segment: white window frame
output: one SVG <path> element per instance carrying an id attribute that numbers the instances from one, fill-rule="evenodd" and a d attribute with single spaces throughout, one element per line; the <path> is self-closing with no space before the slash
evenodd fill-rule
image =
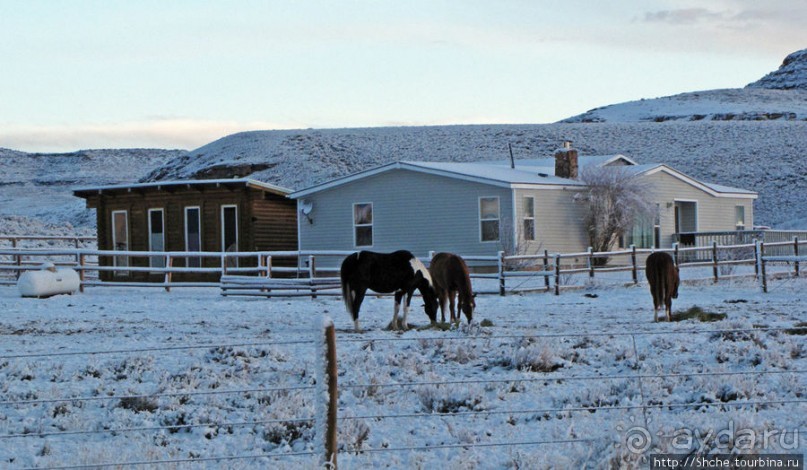
<path id="1" fill-rule="evenodd" d="M 480 243 L 498 243 L 501 239 L 501 202 L 499 196 L 480 196 L 478 199 L 478 205 L 477 214 L 479 222 L 478 225 Z M 494 219 L 482 219 L 482 199 L 495 199 L 497 204 L 497 211 L 498 217 Z M 484 221 L 494 221 L 494 220 L 498 222 L 498 237 L 493 240 L 484 240 L 482 226 Z"/>
<path id="2" fill-rule="evenodd" d="M 198 251 L 202 251 L 202 214 L 200 206 L 185 206 L 183 210 L 184 216 L 184 230 L 185 252 L 190 251 L 189 246 L 188 219 L 188 209 L 196 209 L 198 216 L 197 220 L 198 230 L 197 238 L 199 249 Z M 201 266 L 201 258 L 197 257 L 192 258 L 186 258 L 186 267 L 190 267 L 191 259 L 194 259 L 198 261 L 198 266 Z"/>
<path id="3" fill-rule="evenodd" d="M 739 231 L 740 230 L 745 230 L 747 225 L 746 226 L 745 219 L 746 221 L 745 206 L 743 205 L 735 205 L 735 211 L 734 215 L 735 223 L 735 229 Z M 737 215 L 738 209 L 742 210 L 742 224 L 740 224 Z"/>
<path id="4" fill-rule="evenodd" d="M 236 250 L 237 252 L 240 240 L 239 237 L 239 225 L 238 223 L 239 213 L 237 204 L 222 204 L 220 207 L 221 238 L 221 251 L 226 252 L 227 248 L 225 245 L 225 216 L 224 218 L 225 209 L 231 208 L 235 209 L 235 216 L 234 220 L 235 224 L 235 240 Z M 239 263 L 238 264 L 239 259 L 237 257 L 232 259 L 234 260 L 232 267 L 238 267 Z"/>
<path id="5" fill-rule="evenodd" d="M 165 251 L 165 212 L 164 208 L 149 208 L 147 212 L 148 240 L 148 251 Z M 160 213 L 162 225 L 162 231 L 161 235 L 162 239 L 162 250 L 155 250 L 152 244 L 152 213 L 159 211 Z M 149 263 L 150 267 L 154 267 L 165 268 L 165 256 L 149 256 Z M 160 264 L 155 265 L 155 261 L 159 261 Z"/>
<path id="6" fill-rule="evenodd" d="M 353 246 L 356 248 L 372 248 L 374 245 L 374 220 L 375 222 L 374 206 L 373 202 L 358 202 L 351 205 L 351 215 L 353 230 Z M 371 220 L 371 224 L 356 224 L 356 205 L 370 205 Z M 357 241 L 356 232 L 358 227 L 370 227 L 371 231 L 371 243 L 368 245 L 364 245 L 358 246 Z"/>
<path id="7" fill-rule="evenodd" d="M 130 236 L 128 224 L 128 210 L 111 210 L 111 219 L 112 249 L 114 251 L 129 251 Z M 115 215 L 120 213 L 124 214 L 124 227 L 126 235 L 126 250 L 118 250 L 117 245 L 116 233 L 117 231 Z M 129 266 L 129 260 L 127 256 L 113 256 L 113 266 L 117 267 L 120 266 Z M 115 270 L 113 276 L 128 276 L 130 271 L 123 271 Z M 119 261 L 124 261 L 124 263 L 119 263 Z"/>
<path id="8" fill-rule="evenodd" d="M 653 228 L 653 246 L 656 250 L 661 248 L 661 204 L 656 202 L 655 207 L 654 221 Z"/>
<path id="9" fill-rule="evenodd" d="M 692 232 L 697 232 L 700 226 L 699 219 L 700 215 L 699 206 L 699 201 L 696 199 L 684 199 L 676 198 L 673 200 L 674 208 L 676 202 L 694 203 L 695 211 L 695 230 Z M 674 224 L 674 228 L 680 228 L 680 221 L 675 219 Z M 686 231 L 682 233 L 687 233 Z"/>
<path id="10" fill-rule="evenodd" d="M 523 196 L 522 201 L 522 209 L 523 213 L 522 222 L 522 238 L 526 241 L 535 241 L 537 238 L 536 228 L 535 209 L 535 196 Z M 528 221 L 532 221 L 532 238 L 527 238 L 526 234 L 526 230 L 524 228 L 524 222 Z M 532 208 L 533 210 L 531 215 L 527 214 L 526 209 L 527 205 L 525 202 L 526 199 L 532 199 Z M 481 222 L 480 227 L 481 229 Z"/>

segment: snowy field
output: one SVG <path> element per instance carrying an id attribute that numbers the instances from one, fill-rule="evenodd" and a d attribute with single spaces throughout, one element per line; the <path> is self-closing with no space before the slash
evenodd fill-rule
<path id="1" fill-rule="evenodd" d="M 324 314 L 336 322 L 339 364 L 341 468 L 500 468 L 635 467 L 649 452 L 728 451 L 739 448 L 758 453 L 807 451 L 807 348 L 805 337 L 807 279 L 773 281 L 767 295 L 752 280 L 683 286 L 673 309 L 679 315 L 695 306 L 724 320 L 704 323 L 696 319 L 654 323 L 648 287 L 592 288 L 552 295 L 480 296 L 474 325 L 452 330 L 414 329 L 402 333 L 385 330 L 392 313 L 392 298 L 368 298 L 362 310 L 363 333 L 356 334 L 339 298 L 222 298 L 217 289 L 176 289 L 169 293 L 156 289 L 92 288 L 81 294 L 39 300 L 20 298 L 15 287 L 0 287 L 0 468 L 24 468 L 143 462 L 161 468 L 312 468 L 317 461 L 314 432 L 315 334 Z M 422 328 L 429 322 L 415 298 L 409 324 Z"/>

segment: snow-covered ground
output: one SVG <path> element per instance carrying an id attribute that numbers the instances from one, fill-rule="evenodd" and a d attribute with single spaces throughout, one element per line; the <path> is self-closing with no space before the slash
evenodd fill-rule
<path id="1" fill-rule="evenodd" d="M 306 468 L 315 466 L 313 422 L 293 420 L 314 417 L 315 347 L 313 340 L 323 315 L 330 315 L 336 323 L 340 395 L 340 466 L 347 468 L 544 468 L 634 466 L 642 457 L 632 449 L 682 451 L 682 447 L 727 450 L 728 442 L 743 448 L 754 437 L 754 453 L 807 451 L 807 347 L 803 329 L 791 330 L 807 322 L 806 279 L 774 281 L 767 295 L 751 279 L 683 286 L 673 309 L 679 313 L 696 306 L 727 318 L 709 324 L 693 320 L 653 323 L 647 287 L 593 288 L 550 295 L 480 296 L 474 326 L 447 331 L 432 330 L 387 331 L 393 305 L 390 297 L 366 299 L 361 316 L 365 332 L 356 334 L 339 298 L 222 298 L 217 289 L 180 289 L 92 288 L 81 294 L 40 299 L 21 299 L 14 287 L 0 287 L 0 467 L 61 466 L 121 462 L 227 458 L 205 464 L 229 468 Z M 424 327 L 428 322 L 415 298 L 409 323 Z M 301 453 L 295 457 L 259 457 L 285 453 Z"/>

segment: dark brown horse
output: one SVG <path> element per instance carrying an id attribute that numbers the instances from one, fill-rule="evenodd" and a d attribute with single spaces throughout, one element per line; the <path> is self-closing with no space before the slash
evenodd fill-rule
<path id="1" fill-rule="evenodd" d="M 441 315 L 441 321 L 445 322 L 446 301 L 450 302 L 450 319 L 452 323 L 460 321 L 459 314 L 455 312 L 455 297 L 458 297 L 459 308 L 465 315 L 470 325 L 475 307 L 475 301 L 467 265 L 460 256 L 449 253 L 438 253 L 432 258 L 429 269 L 440 301 Z"/>
<path id="2" fill-rule="evenodd" d="M 671 311 L 672 299 L 677 298 L 680 281 L 678 268 L 669 254 L 662 252 L 654 252 L 646 259 L 646 276 L 650 285 L 650 289 L 654 304 L 654 321 L 658 322 L 658 309 L 663 305 L 666 309 L 667 320 L 672 322 Z"/>
<path id="3" fill-rule="evenodd" d="M 395 308 L 391 328 L 398 329 L 398 314 L 401 304 L 404 303 L 404 311 L 401 325 L 404 330 L 408 329 L 407 319 L 411 298 L 415 290 L 419 290 L 425 303 L 425 311 L 431 322 L 435 322 L 438 301 L 433 283 L 428 271 L 421 261 L 408 251 L 402 250 L 391 253 L 379 253 L 363 251 L 349 255 L 342 263 L 340 272 L 342 291 L 346 309 L 352 316 L 356 331 L 360 331 L 359 320 L 359 311 L 367 290 L 370 289 L 378 293 L 395 293 Z"/>

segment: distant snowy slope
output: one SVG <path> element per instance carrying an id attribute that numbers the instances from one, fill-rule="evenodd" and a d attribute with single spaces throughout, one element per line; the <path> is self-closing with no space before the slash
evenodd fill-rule
<path id="1" fill-rule="evenodd" d="M 583 155 L 623 153 L 641 163 L 662 162 L 706 181 L 760 191 L 756 217 L 756 223 L 783 227 L 794 226 L 807 227 L 807 205 L 804 201 L 807 183 L 807 121 L 730 122 L 700 121 L 693 122 L 520 125 L 490 125 L 246 132 L 225 137 L 178 158 L 147 176 L 145 180 L 159 180 L 238 176 L 249 176 L 286 187 L 299 189 L 337 177 L 393 161 L 406 160 L 453 161 L 502 160 L 508 158 L 508 144 L 512 144 L 517 159 L 550 157 L 563 140 L 571 140 Z"/>
<path id="2" fill-rule="evenodd" d="M 7 221 L 9 216 L 16 216 L 13 226 L 18 226 L 21 220 L 18 216 L 33 218 L 49 223 L 70 223 L 74 225 L 93 225 L 95 221 L 89 220 L 90 213 L 84 209 L 84 201 L 74 197 L 70 188 L 77 186 L 86 186 L 136 181 L 148 171 L 186 153 L 180 150 L 132 149 L 87 150 L 70 153 L 50 154 L 22 152 L 0 148 L 0 217 Z M 11 232 L 7 224 L 0 224 L 0 232 Z"/>
<path id="3" fill-rule="evenodd" d="M 645 99 L 596 108 L 580 115 L 574 116 L 562 121 L 571 123 L 584 122 L 661 122 L 673 120 L 691 121 L 704 120 L 807 120 L 807 49 L 788 54 L 779 69 L 742 89 L 730 89 L 699 91 L 652 99 Z"/>
<path id="4" fill-rule="evenodd" d="M 639 122 L 690 121 L 708 120 L 727 121 L 733 120 L 744 121 L 777 120 L 807 120 L 807 90 L 775 90 L 754 88 L 701 91 L 686 93 L 666 97 L 633 101 L 593 109 L 585 113 L 563 120 L 566 123 Z"/>
<path id="5" fill-rule="evenodd" d="M 794 89 L 807 90 L 807 49 L 803 49 L 787 56 L 778 70 L 772 72 L 768 74 L 761 79 L 748 85 L 747 88 L 753 88 L 776 89 L 789 90 Z"/>

